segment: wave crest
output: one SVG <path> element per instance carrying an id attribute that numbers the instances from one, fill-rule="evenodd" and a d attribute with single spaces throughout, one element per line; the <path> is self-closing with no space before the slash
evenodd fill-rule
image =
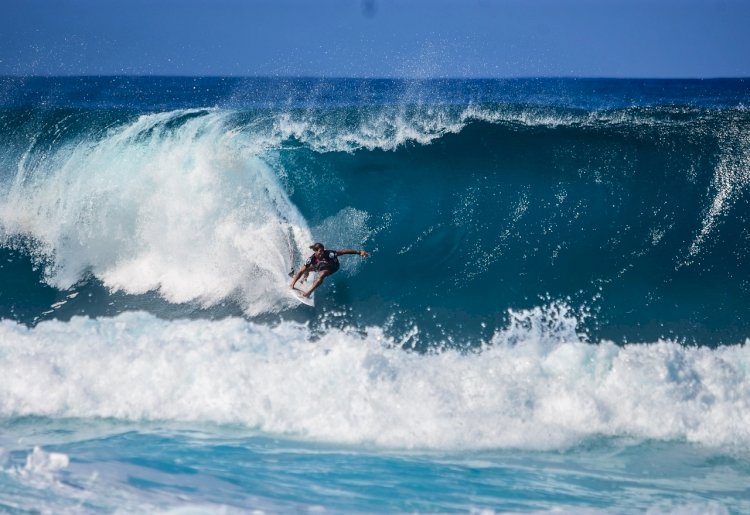
<path id="1" fill-rule="evenodd" d="M 234 296 L 249 314 L 271 311 L 288 303 L 282 291 L 300 248 L 312 240 L 307 224 L 281 187 L 272 169 L 259 157 L 246 151 L 233 132 L 227 130 L 225 114 L 216 111 L 190 110 L 139 116 L 135 121 L 111 130 L 99 140 L 79 140 L 31 160 L 21 160 L 19 170 L 0 210 L 0 224 L 5 245 L 19 238 L 31 240 L 38 259 L 46 261 L 46 282 L 64 290 L 91 273 L 111 289 L 134 294 L 155 291 L 172 303 L 196 302 L 208 306 Z M 28 169 L 23 165 L 28 161 L 35 164 Z"/>

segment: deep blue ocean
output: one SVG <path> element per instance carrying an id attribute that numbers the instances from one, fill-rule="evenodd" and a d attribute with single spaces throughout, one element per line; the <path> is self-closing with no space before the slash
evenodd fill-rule
<path id="1" fill-rule="evenodd" d="M 601 80 L 597 79 L 401 80 L 121 77 L 7 78 L 0 78 L 0 512 L 339 513 L 403 512 L 708 513 L 750 513 L 750 80 Z M 299 304 L 289 292 L 290 272 L 299 268 L 316 240 L 333 249 L 367 249 L 370 257 L 342 256 L 340 269 L 316 291 L 314 308 Z"/>

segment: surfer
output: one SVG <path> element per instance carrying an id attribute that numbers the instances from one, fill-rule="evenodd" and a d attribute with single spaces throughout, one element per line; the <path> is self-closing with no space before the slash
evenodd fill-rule
<path id="1" fill-rule="evenodd" d="M 318 277 L 308 291 L 301 294 L 309 298 L 312 293 L 324 280 L 328 276 L 339 270 L 340 264 L 338 258 L 339 255 L 356 254 L 366 258 L 369 254 L 364 250 L 327 250 L 322 243 L 316 243 L 309 247 L 314 253 L 306 262 L 304 266 L 297 272 L 292 281 L 290 287 L 294 289 L 297 282 L 304 274 L 306 278 L 310 271 L 314 271 L 318 272 Z"/>

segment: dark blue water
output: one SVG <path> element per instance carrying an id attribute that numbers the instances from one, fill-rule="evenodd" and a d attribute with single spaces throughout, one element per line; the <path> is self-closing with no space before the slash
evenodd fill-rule
<path id="1" fill-rule="evenodd" d="M 749 318 L 750 83 L 746 80 L 363 80 L 75 77 L 0 79 L 0 480 L 2 510 L 150 511 L 178 508 L 296 511 L 323 508 L 336 512 L 593 509 L 618 512 L 719 513 L 747 511 L 750 392 Z M 342 268 L 316 291 L 314 308 L 299 304 L 289 292 L 290 271 L 299 269 L 315 240 L 335 249 L 367 249 L 371 257 L 341 256 Z"/>

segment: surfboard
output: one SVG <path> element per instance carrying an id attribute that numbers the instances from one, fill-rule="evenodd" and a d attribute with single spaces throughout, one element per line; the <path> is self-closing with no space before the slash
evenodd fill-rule
<path id="1" fill-rule="evenodd" d="M 303 295 L 303 291 L 295 287 L 294 289 L 290 291 L 293 297 L 301 303 L 310 306 L 314 306 L 314 292 L 310 297 L 306 297 Z"/>
<path id="2" fill-rule="evenodd" d="M 317 272 L 311 271 L 306 277 L 302 276 L 293 289 L 286 288 L 288 293 L 299 302 L 309 306 L 314 306 L 314 294 L 309 297 L 304 297 L 303 293 L 307 291 L 314 283 L 317 277 Z M 291 276 L 294 272 L 292 270 Z"/>

